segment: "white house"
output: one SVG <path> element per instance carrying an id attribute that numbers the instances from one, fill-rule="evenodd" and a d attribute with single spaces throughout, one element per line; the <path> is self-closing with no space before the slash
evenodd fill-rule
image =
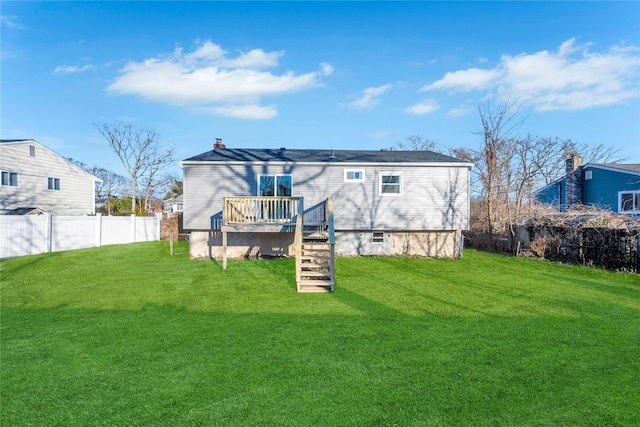
<path id="1" fill-rule="evenodd" d="M 183 212 L 183 195 L 178 195 L 178 196 L 163 200 L 163 211 L 171 215 L 177 214 Z"/>
<path id="2" fill-rule="evenodd" d="M 429 151 L 298 150 L 294 149 L 228 149 L 218 140 L 212 150 L 182 161 L 184 193 L 184 228 L 191 230 L 190 253 L 193 258 L 222 258 L 224 269 L 227 257 L 233 258 L 261 255 L 295 255 L 298 291 L 333 291 L 334 255 L 397 255 L 443 257 L 461 256 L 462 231 L 469 229 L 469 180 L 472 163 Z"/>
<path id="3" fill-rule="evenodd" d="M 56 215 L 86 215 L 95 213 L 95 184 L 101 180 L 90 174 L 78 166 L 36 141 L 31 139 L 21 140 L 0 140 L 0 163 L 1 175 L 0 198 L 0 215 L 19 208 L 37 208 L 45 212 Z"/>

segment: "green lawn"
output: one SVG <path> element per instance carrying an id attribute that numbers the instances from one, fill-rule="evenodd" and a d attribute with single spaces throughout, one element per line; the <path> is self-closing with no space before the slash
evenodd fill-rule
<path id="1" fill-rule="evenodd" d="M 571 426 L 640 425 L 640 276 L 469 251 L 459 260 L 379 258 L 338 258 L 334 294 L 296 294 L 293 259 L 231 261 L 226 272 L 218 262 L 189 260 L 185 255 L 171 257 L 165 241 L 21 257 L 1 262 L 0 424 L 4 426 L 99 425 L 109 426 L 158 425 L 371 426 L 526 425 Z"/>

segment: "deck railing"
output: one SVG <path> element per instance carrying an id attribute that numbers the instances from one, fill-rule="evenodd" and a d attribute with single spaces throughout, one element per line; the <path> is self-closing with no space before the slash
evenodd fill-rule
<path id="1" fill-rule="evenodd" d="M 223 197 L 223 221 L 224 225 L 237 224 L 261 224 L 265 223 L 274 224 L 278 224 L 295 223 L 297 215 L 302 203 L 302 198 L 296 197 Z"/>

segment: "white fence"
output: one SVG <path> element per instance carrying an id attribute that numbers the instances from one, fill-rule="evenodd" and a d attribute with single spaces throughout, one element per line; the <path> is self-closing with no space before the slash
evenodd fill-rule
<path id="1" fill-rule="evenodd" d="M 161 217 L 137 217 L 133 215 L 125 217 L 103 216 L 99 214 L 95 216 L 56 216 L 47 214 L 40 216 L 20 216 L 0 215 L 0 259 L 32 254 L 85 248 L 104 245 L 160 240 L 160 223 Z"/>

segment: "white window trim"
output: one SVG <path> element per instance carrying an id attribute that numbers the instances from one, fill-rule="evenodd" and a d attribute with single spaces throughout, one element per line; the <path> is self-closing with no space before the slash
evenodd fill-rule
<path id="1" fill-rule="evenodd" d="M 640 210 L 627 210 L 623 211 L 622 208 L 622 195 L 625 194 L 632 194 L 634 198 L 636 197 L 640 197 L 640 190 L 629 190 L 627 191 L 619 191 L 618 194 L 618 213 L 629 214 L 640 214 Z"/>
<path id="2" fill-rule="evenodd" d="M 17 178 L 17 185 L 14 186 L 9 184 L 1 184 L 1 175 L 0 178 L 0 183 L 2 187 L 8 187 L 19 188 L 21 179 L 20 174 L 18 171 L 6 170 L 1 170 L 0 173 L 16 174 Z M 9 183 L 11 180 L 9 175 L 9 177 Z"/>
<path id="3" fill-rule="evenodd" d="M 61 182 L 61 178 L 49 177 L 47 179 L 47 187 L 48 191 L 61 191 L 61 186 L 62 188 Z M 49 180 L 50 180 L 53 179 L 54 181 L 54 188 L 50 188 L 49 185 Z M 58 187 L 56 190 L 55 186 L 55 183 L 56 179 L 58 182 Z"/>
<path id="4" fill-rule="evenodd" d="M 269 176 L 274 177 L 274 186 L 276 185 L 277 181 L 277 177 L 280 177 L 287 176 L 291 177 L 291 195 L 290 197 L 293 197 L 294 192 L 293 175 L 291 174 L 270 174 L 266 173 L 268 174 L 258 174 L 257 177 L 257 188 L 256 195 L 259 197 L 287 197 L 289 196 L 277 196 L 275 193 L 276 193 L 276 189 L 274 188 L 274 196 L 260 196 L 260 178 L 264 176 Z"/>
<path id="5" fill-rule="evenodd" d="M 403 195 L 403 184 L 404 186 L 403 173 L 401 172 L 380 172 L 378 180 L 379 188 L 378 187 L 379 196 L 390 197 L 397 197 Z M 390 175 L 395 175 L 400 176 L 399 193 L 382 193 L 382 177 Z"/>
<path id="6" fill-rule="evenodd" d="M 365 170 L 363 169 L 345 169 L 344 172 L 344 182 L 347 183 L 361 183 L 365 182 Z M 361 179 L 349 179 L 347 176 L 349 172 L 360 172 L 361 176 Z"/>

